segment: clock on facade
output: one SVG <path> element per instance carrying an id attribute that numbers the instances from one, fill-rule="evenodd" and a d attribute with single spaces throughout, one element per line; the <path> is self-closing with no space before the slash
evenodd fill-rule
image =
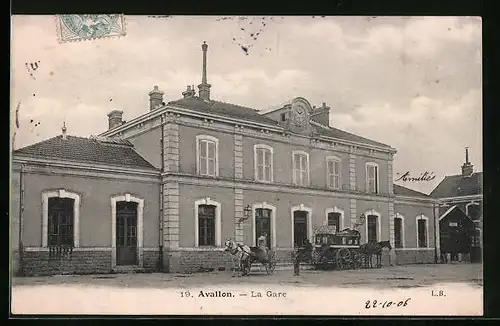
<path id="1" fill-rule="evenodd" d="M 301 104 L 298 104 L 294 106 L 293 111 L 293 116 L 295 124 L 301 126 L 305 124 L 308 119 L 308 116 L 306 108 Z"/>

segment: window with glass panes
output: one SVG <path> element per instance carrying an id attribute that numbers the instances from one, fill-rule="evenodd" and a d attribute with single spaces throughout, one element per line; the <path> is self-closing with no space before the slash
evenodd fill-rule
<path id="1" fill-rule="evenodd" d="M 340 224 L 341 214 L 337 212 L 331 212 L 329 213 L 328 214 L 328 226 L 334 226 L 337 233 L 338 232 L 340 231 Z"/>
<path id="2" fill-rule="evenodd" d="M 48 200 L 48 246 L 61 245 L 73 246 L 74 242 L 74 199 L 66 198 L 53 197 Z"/>
<path id="3" fill-rule="evenodd" d="M 366 169 L 367 177 L 367 191 L 371 193 L 377 193 L 378 191 L 378 166 L 374 165 L 367 165 Z"/>
<path id="4" fill-rule="evenodd" d="M 217 155 L 216 142 L 209 140 L 203 139 L 199 139 L 199 171 L 200 175 L 215 176 L 217 175 L 216 167 Z"/>
<path id="5" fill-rule="evenodd" d="M 215 226 L 216 210 L 216 206 L 212 205 L 199 205 L 198 208 L 198 246 L 215 246 Z"/>
<path id="6" fill-rule="evenodd" d="M 270 148 L 265 148 L 259 147 L 261 148 L 256 148 L 256 179 L 259 181 L 263 181 L 272 182 L 272 154 Z"/>
<path id="7" fill-rule="evenodd" d="M 304 153 L 294 153 L 293 158 L 293 159 L 294 184 L 302 186 L 306 186 L 309 184 L 308 175 L 308 156 Z"/>
<path id="8" fill-rule="evenodd" d="M 340 161 L 336 159 L 329 159 L 327 162 L 327 177 L 328 187 L 332 189 L 339 189 L 340 187 Z"/>

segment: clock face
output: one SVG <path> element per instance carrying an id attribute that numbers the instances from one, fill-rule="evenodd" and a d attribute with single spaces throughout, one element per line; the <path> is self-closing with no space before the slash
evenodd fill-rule
<path id="1" fill-rule="evenodd" d="M 305 107 L 301 105 L 297 105 L 294 109 L 294 122 L 298 125 L 302 125 L 306 122 L 308 118 L 306 109 Z"/>

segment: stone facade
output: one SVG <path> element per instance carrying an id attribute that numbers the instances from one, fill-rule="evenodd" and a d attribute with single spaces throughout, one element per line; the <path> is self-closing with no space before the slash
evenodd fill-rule
<path id="1" fill-rule="evenodd" d="M 129 140 L 138 152 L 157 169 L 144 170 L 92 165 L 74 167 L 71 163 L 55 160 L 44 162 L 14 158 L 13 197 L 11 208 L 13 230 L 19 230 L 20 197 L 24 201 L 22 241 L 26 249 L 22 267 L 30 275 L 60 273 L 105 273 L 123 269 L 116 266 L 116 210 L 113 198 L 141 203 L 140 221 L 137 225 L 139 262 L 129 270 L 179 272 L 230 269 L 232 265 L 231 257 L 223 251 L 224 240 L 230 237 L 250 245 L 256 241 L 255 207 L 271 207 L 273 212 L 271 220 L 271 241 L 278 263 L 290 263 L 294 242 L 294 211 L 299 210 L 307 213 L 307 239 L 312 240 L 314 229 L 328 223 L 328 212 L 341 212 L 341 225 L 345 228 L 359 227 L 363 243 L 367 241 L 367 224 L 362 224 L 361 215 L 377 215 L 376 235 L 378 241 L 389 240 L 394 247 L 394 219 L 397 214 L 404 215 L 405 244 L 388 260 L 406 263 L 426 262 L 433 252 L 435 225 L 428 223 L 428 248 L 417 248 L 415 218 L 423 214 L 433 221 L 432 200 L 407 197 L 401 198 L 394 194 L 392 170 L 394 149 L 386 145 L 331 138 L 310 131 L 313 125 L 309 125 L 303 130 L 286 130 L 275 124 L 233 118 L 174 105 L 157 103 L 150 111 L 130 122 L 116 126 L 101 135 L 116 140 Z M 45 216 L 43 195 L 47 190 L 55 194 L 70 193 L 78 199 L 77 241 L 70 260 L 59 262 L 48 259 L 48 250 L 44 238 L 48 232 L 41 216 Z M 204 204 L 216 206 L 214 246 L 199 246 L 198 206 Z M 200 174 L 199 139 L 213 139 L 216 144 L 215 175 L 207 176 Z M 256 150 L 260 145 L 272 149 L 271 180 L 259 181 L 256 177 Z M 298 151 L 307 154 L 307 184 L 299 185 L 294 182 L 293 153 Z M 332 188 L 327 179 L 327 157 L 339 160 L 338 188 Z M 377 167 L 376 193 L 368 192 L 368 164 Z M 26 166 L 21 184 L 19 176 L 19 163 Z M 244 215 L 246 207 L 252 207 L 253 218 Z M 12 242 L 14 252 L 18 247 L 18 239 Z M 316 123 L 317 128 L 330 129 Z M 155 88 L 155 94 L 162 92 Z"/>

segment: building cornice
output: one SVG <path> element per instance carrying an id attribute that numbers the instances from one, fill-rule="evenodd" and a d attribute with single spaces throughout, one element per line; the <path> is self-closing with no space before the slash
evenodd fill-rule
<path id="1" fill-rule="evenodd" d="M 450 197 L 446 197 L 437 199 L 439 203 L 460 202 L 472 200 L 482 200 L 483 196 L 483 194 L 477 194 L 475 195 L 462 196 Z"/>
<path id="2" fill-rule="evenodd" d="M 371 149 L 375 149 L 382 152 L 395 154 L 398 151 L 394 148 L 390 147 L 385 147 L 374 145 L 361 143 L 353 141 L 343 140 L 332 137 L 321 135 L 322 136 L 317 136 L 317 138 L 330 140 L 345 144 L 352 146 L 354 146 Z M 326 130 L 330 130 L 330 128 L 319 123 L 311 120 L 310 123 Z"/>
<path id="3" fill-rule="evenodd" d="M 164 106 L 136 118 L 120 126 L 99 134 L 99 136 L 114 136 L 122 133 L 140 124 L 163 115 L 171 114 L 180 115 L 180 114 L 200 119 L 201 120 L 207 119 L 232 125 L 249 128 L 272 131 L 280 134 L 284 133 L 303 138 L 312 139 L 318 139 L 326 142 L 342 144 L 350 148 L 355 147 L 372 150 L 375 150 L 384 153 L 393 154 L 397 153 L 395 149 L 391 147 L 390 148 L 357 142 L 321 135 L 306 136 L 290 132 L 282 127 L 265 124 L 241 119 L 225 117 L 216 114 L 208 113 L 202 113 L 170 104 Z M 324 128 L 328 128 L 313 121 L 310 122 L 313 124 Z M 199 126 L 193 125 L 194 128 Z"/>
<path id="4" fill-rule="evenodd" d="M 370 195 L 357 192 L 347 191 L 333 191 L 328 189 L 296 186 L 290 184 L 264 183 L 252 180 L 244 179 L 237 179 L 217 177 L 218 178 L 203 177 L 195 175 L 178 173 L 162 173 L 162 183 L 173 182 L 177 182 L 181 184 L 185 184 L 212 187 L 233 188 L 239 188 L 245 190 L 252 190 L 278 193 L 283 192 L 304 195 L 311 195 L 340 198 L 365 200 L 374 201 L 382 201 L 386 202 L 394 199 L 391 196 L 379 194 L 380 195 Z"/>
<path id="5" fill-rule="evenodd" d="M 399 203 L 416 202 L 422 203 L 437 204 L 438 202 L 439 201 L 433 198 L 425 198 L 417 197 L 405 196 L 395 195 L 395 203 Z"/>

